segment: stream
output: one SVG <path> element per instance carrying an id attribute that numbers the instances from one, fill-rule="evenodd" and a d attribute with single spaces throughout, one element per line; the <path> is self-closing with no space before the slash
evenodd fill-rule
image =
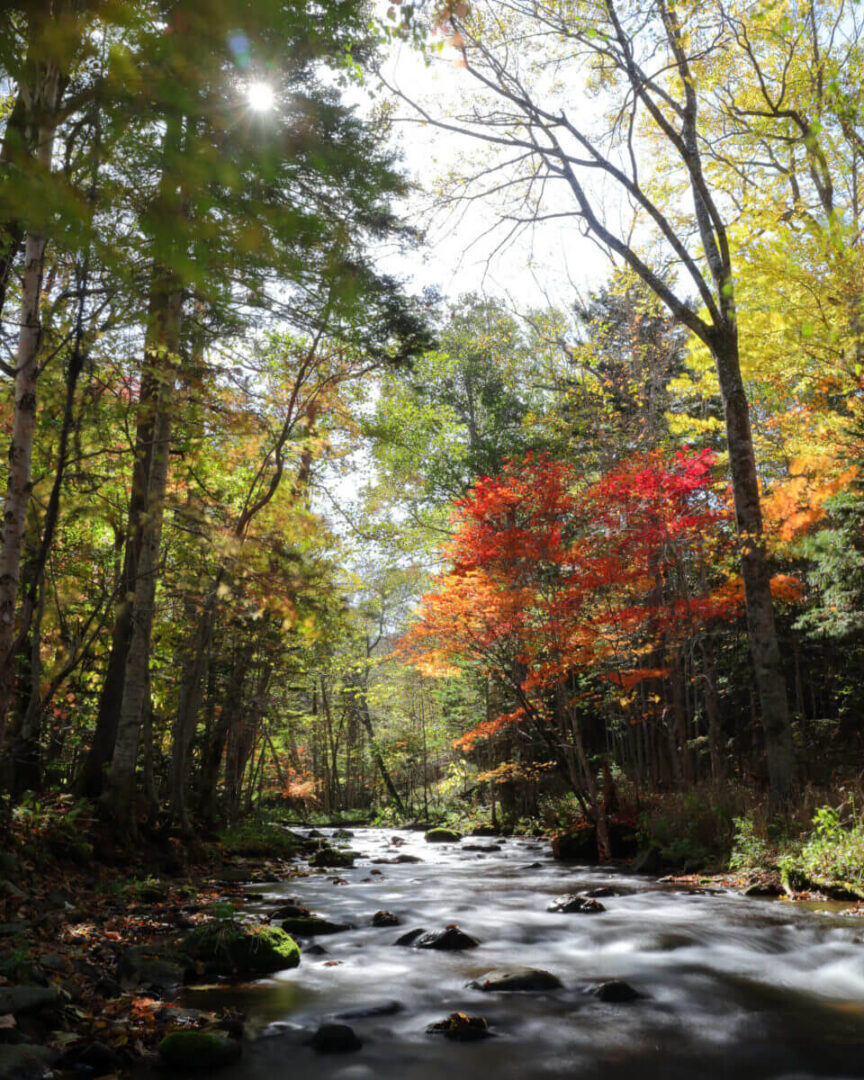
<path id="1" fill-rule="evenodd" d="M 185 1004 L 206 1009 L 232 1005 L 243 1011 L 261 1037 L 245 1046 L 242 1064 L 219 1073 L 226 1080 L 269 1080 L 273 1077 L 418 1080 L 478 1077 L 673 1078 L 765 1078 L 864 1077 L 864 928 L 853 919 L 723 891 L 701 892 L 671 887 L 618 870 L 554 862 L 545 843 L 527 838 L 467 838 L 459 844 L 429 844 L 420 832 L 357 828 L 349 846 L 360 854 L 353 869 L 328 871 L 266 887 L 266 900 L 250 901 L 246 911 L 263 915 L 291 899 L 332 920 L 354 923 L 357 929 L 314 939 L 327 954 L 304 954 L 300 967 L 243 986 L 189 990 Z M 540 968 L 557 975 L 564 987 L 538 993 L 490 993 L 465 986 L 491 969 Z M 478 948 L 453 953 L 394 946 L 395 939 L 412 928 L 441 929 L 453 923 L 482 942 Z M 428 1025 L 458 1011 L 486 1018 L 494 1037 L 475 1043 L 455 1043 L 425 1032 Z M 365 1044 L 357 1053 L 323 1055 L 304 1044 L 321 1023 L 348 1022 Z M 545 910 L 557 895 L 611 886 L 621 894 L 602 898 L 605 913 L 559 914 Z M 605 1003 L 590 992 L 600 981 L 624 979 L 643 996 L 631 1003 Z M 373 928 L 370 917 L 381 909 L 397 914 L 400 926 Z M 373 865 L 370 860 L 402 854 L 420 856 L 417 864 Z M 500 845 L 500 852 L 465 851 L 469 844 Z"/>

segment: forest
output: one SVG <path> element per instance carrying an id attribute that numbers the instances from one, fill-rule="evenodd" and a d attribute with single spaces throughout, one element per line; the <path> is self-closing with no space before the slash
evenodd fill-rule
<path id="1" fill-rule="evenodd" d="M 265 975 L 296 967 L 314 914 L 294 892 L 271 966 L 246 965 L 234 940 L 270 924 L 246 885 L 354 872 L 351 831 L 384 862 L 498 856 L 500 837 L 559 865 L 600 867 L 613 878 L 561 883 L 558 912 L 598 913 L 623 872 L 783 898 L 776 907 L 825 901 L 857 914 L 864 894 L 864 19 L 855 0 L 393 0 L 29 0 L 0 10 L 0 481 L 0 1078 L 119 1074 L 150 1053 L 176 1068 L 235 1063 L 247 1001 L 228 997 L 204 1006 L 138 954 L 182 928 L 197 976 Z M 833 1039 L 818 1004 L 806 1010 L 821 1057 L 789 1060 L 802 1077 L 848 1069 L 864 1028 Z M 436 1034 L 467 1043 L 490 1036 L 486 1019 L 453 1010 Z M 329 1023 L 308 1044 L 323 1053 L 359 1050 L 338 1027 Z M 198 1012 L 192 1063 L 165 1042 L 190 1034 L 180 1004 Z M 424 1076 L 393 1050 L 366 1075 Z M 641 1066 L 635 1050 L 591 1073 L 611 1080 Z M 586 994 L 652 996 L 615 975 Z M 692 1075 L 693 1060 L 663 1049 L 661 1076 Z M 864 981 L 851 975 L 825 994 L 864 1002 Z M 31 1008 L 14 996 L 32 986 L 55 996 Z M 748 1042 L 740 1074 L 764 1077 Z M 397 925 L 383 893 L 375 927 Z M 519 1076 L 558 1074 L 523 1062 Z M 260 1055 L 241 1075 L 273 1068 Z"/>

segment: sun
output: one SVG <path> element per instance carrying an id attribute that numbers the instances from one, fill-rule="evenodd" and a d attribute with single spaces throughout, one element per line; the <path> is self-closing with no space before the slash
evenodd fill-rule
<path id="1" fill-rule="evenodd" d="M 260 112 L 269 112 L 274 108 L 276 100 L 275 92 L 272 86 L 265 82 L 259 81 L 248 84 L 246 93 L 248 105 L 253 111 Z"/>

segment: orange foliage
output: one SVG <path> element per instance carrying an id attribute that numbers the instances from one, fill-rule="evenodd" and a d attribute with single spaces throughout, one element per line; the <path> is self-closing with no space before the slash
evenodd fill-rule
<path id="1" fill-rule="evenodd" d="M 573 670 L 598 670 L 624 690 L 667 673 L 665 668 L 635 666 L 631 659 L 654 648 L 652 642 L 663 641 L 668 649 L 705 621 L 739 615 L 743 605 L 743 590 L 732 580 L 715 589 L 706 586 L 707 570 L 731 545 L 733 532 L 728 507 L 711 493 L 711 453 L 682 453 L 668 464 L 656 453 L 636 456 L 592 484 L 583 484 L 570 466 L 542 457 L 507 466 L 500 477 L 479 479 L 468 497 L 456 504 L 453 538 L 445 551 L 454 566 L 422 600 L 418 621 L 400 644 L 403 658 L 431 675 L 457 672 L 456 661 L 467 659 L 510 688 L 520 706 L 516 711 L 478 724 L 454 744 L 466 750 L 511 724 L 561 722 L 561 689 Z"/>

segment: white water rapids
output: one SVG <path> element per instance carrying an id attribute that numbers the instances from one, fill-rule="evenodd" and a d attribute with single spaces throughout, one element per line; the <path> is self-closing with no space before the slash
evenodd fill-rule
<path id="1" fill-rule="evenodd" d="M 789 904 L 743 898 L 732 893 L 690 893 L 614 870 L 554 862 L 546 844 L 526 838 L 467 838 L 460 844 L 432 845 L 419 832 L 357 828 L 349 846 L 360 854 L 353 869 L 326 871 L 267 887 L 266 901 L 250 902 L 248 911 L 262 915 L 292 898 L 331 920 L 356 924 L 356 929 L 315 939 L 327 954 L 304 954 L 300 967 L 242 987 L 190 992 L 187 1003 L 201 1007 L 235 1004 L 265 1036 L 245 1045 L 242 1063 L 219 1074 L 227 1080 L 392 1078 L 396 1080 L 569 1077 L 602 1080 L 629 1078 L 783 1080 L 864 1077 L 864 928 L 851 919 L 801 910 Z M 485 993 L 465 985 L 492 969 L 518 967 L 541 968 L 558 976 L 564 988 L 540 993 Z M 440 929 L 454 922 L 482 944 L 462 953 L 394 946 L 400 934 L 415 928 Z M 472 1044 L 454 1043 L 425 1033 L 428 1025 L 456 1011 L 485 1017 L 496 1037 Z M 303 1044 L 318 1026 L 335 1020 L 349 1023 L 365 1045 L 356 1053 L 323 1055 Z M 602 898 L 603 914 L 552 914 L 545 909 L 557 895 L 611 885 L 624 894 Z M 629 1004 L 603 1003 L 589 992 L 598 981 L 623 978 L 644 996 Z M 370 860 L 402 853 L 420 856 L 421 864 L 375 865 Z M 371 916 L 382 908 L 399 916 L 399 927 L 372 928 Z M 499 852 L 481 853 L 462 850 L 471 844 L 501 844 Z"/>

